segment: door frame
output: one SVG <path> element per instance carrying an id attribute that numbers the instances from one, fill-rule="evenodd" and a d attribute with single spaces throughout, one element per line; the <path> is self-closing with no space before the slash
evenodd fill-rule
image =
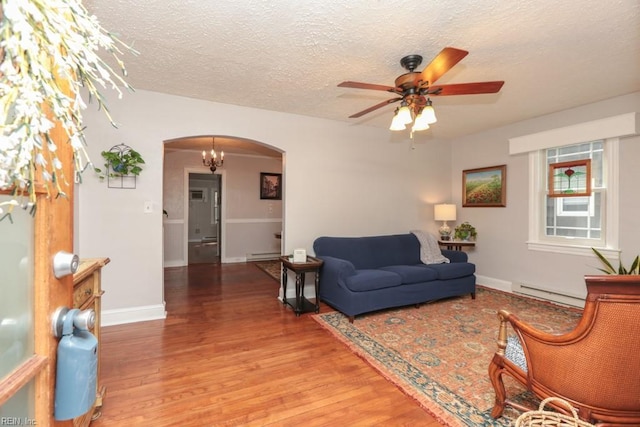
<path id="1" fill-rule="evenodd" d="M 69 185 L 63 186 L 66 195 L 58 197 L 54 194 L 49 194 L 41 184 L 36 184 L 37 200 L 34 218 L 33 266 L 34 352 L 33 356 L 0 381 L 0 401 L 9 399 L 31 380 L 35 380 L 35 421 L 40 425 L 72 426 L 72 421 L 57 421 L 53 420 L 54 408 L 54 396 L 58 339 L 53 335 L 52 316 L 56 309 L 61 306 L 72 307 L 73 301 L 73 275 L 56 278 L 53 271 L 53 255 L 60 251 L 73 252 L 74 220 L 74 172 L 73 153 L 66 134 L 58 123 L 49 135 L 57 144 L 57 154 L 62 164 L 62 172 Z M 11 194 L 6 189 L 2 194 Z"/>
<path id="2" fill-rule="evenodd" d="M 204 174 L 211 173 L 207 167 L 185 167 L 183 173 L 183 242 L 184 265 L 188 267 L 189 217 L 189 173 L 200 174 Z M 219 196 L 221 201 L 220 206 L 220 236 L 218 236 L 218 240 L 220 252 L 220 262 L 224 263 L 226 259 L 226 240 L 225 236 L 226 226 L 226 181 L 225 176 L 226 172 L 223 167 L 214 172 L 221 177 L 220 195 Z"/>

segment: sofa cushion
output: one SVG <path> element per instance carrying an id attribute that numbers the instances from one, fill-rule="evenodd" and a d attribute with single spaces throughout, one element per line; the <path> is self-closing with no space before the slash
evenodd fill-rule
<path id="1" fill-rule="evenodd" d="M 403 234 L 401 235 L 369 236 L 365 237 L 320 237 L 315 240 L 313 245 L 316 256 L 330 256 L 347 260 L 353 263 L 356 269 L 375 269 L 386 266 L 395 265 L 412 265 L 420 263 L 420 243 L 414 234 Z"/>
<path id="2" fill-rule="evenodd" d="M 437 279 L 441 280 L 454 279 L 469 276 L 475 274 L 475 264 L 463 262 L 457 262 L 459 263 L 441 264 L 434 264 L 424 265 L 422 268 L 435 271 L 437 275 Z"/>
<path id="3" fill-rule="evenodd" d="M 398 274 L 388 271 L 363 269 L 365 270 L 356 270 L 356 274 L 348 277 L 344 279 L 345 285 L 351 290 L 355 292 L 367 291 L 398 286 L 402 284 L 402 278 Z"/>
<path id="4" fill-rule="evenodd" d="M 382 267 L 381 270 L 393 272 L 400 276 L 403 284 L 409 284 L 430 281 L 438 279 L 438 274 L 435 270 L 431 270 L 418 265 L 413 266 L 409 265 L 396 265 L 394 266 Z"/>

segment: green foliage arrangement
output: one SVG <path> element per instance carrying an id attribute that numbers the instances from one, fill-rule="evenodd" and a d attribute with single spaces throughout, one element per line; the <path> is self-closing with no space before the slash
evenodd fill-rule
<path id="1" fill-rule="evenodd" d="M 630 267 L 628 269 L 623 266 L 621 259 L 617 269 L 613 266 L 611 262 L 604 257 L 597 249 L 591 248 L 595 254 L 603 264 L 606 267 L 597 269 L 607 274 L 622 275 L 636 275 L 640 274 L 640 255 L 636 256 Z"/>
<path id="2" fill-rule="evenodd" d="M 138 176 L 142 170 L 141 165 L 146 163 L 140 154 L 140 153 L 128 147 L 125 151 L 105 151 L 101 152 L 102 157 L 105 159 L 104 170 L 97 168 L 94 169 L 101 179 L 104 179 L 107 175 L 111 177 L 128 176 Z"/>
<path id="3" fill-rule="evenodd" d="M 454 234 L 454 239 L 459 240 L 464 240 L 475 239 L 477 235 L 476 229 L 467 222 L 465 222 L 455 227 Z"/>

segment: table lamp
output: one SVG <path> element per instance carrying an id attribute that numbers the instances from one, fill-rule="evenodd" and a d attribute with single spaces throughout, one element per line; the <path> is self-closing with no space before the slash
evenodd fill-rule
<path id="1" fill-rule="evenodd" d="M 450 240 L 451 228 L 447 225 L 447 221 L 456 221 L 456 205 L 452 204 L 439 204 L 434 206 L 434 219 L 437 221 L 443 221 L 443 225 L 439 229 L 440 236 L 441 240 Z"/>

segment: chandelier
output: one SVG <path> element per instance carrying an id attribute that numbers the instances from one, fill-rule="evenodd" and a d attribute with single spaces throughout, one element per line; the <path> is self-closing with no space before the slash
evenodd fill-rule
<path id="1" fill-rule="evenodd" d="M 412 133 L 418 131 L 429 129 L 430 125 L 437 121 L 432 103 L 430 99 L 426 99 L 420 95 L 410 95 L 403 100 L 400 107 L 396 109 L 389 130 L 396 131 L 405 130 L 407 125 L 413 123 L 411 130 Z"/>
<path id="2" fill-rule="evenodd" d="M 224 153 L 225 152 L 221 151 L 220 156 L 220 160 L 217 159 L 217 154 L 215 150 L 215 139 L 216 138 L 212 137 L 212 148 L 210 152 L 210 157 L 208 160 L 206 157 L 206 152 L 204 149 L 202 152 L 202 161 L 203 165 L 208 167 L 213 174 L 216 170 L 216 169 L 223 166 L 224 158 Z"/>

